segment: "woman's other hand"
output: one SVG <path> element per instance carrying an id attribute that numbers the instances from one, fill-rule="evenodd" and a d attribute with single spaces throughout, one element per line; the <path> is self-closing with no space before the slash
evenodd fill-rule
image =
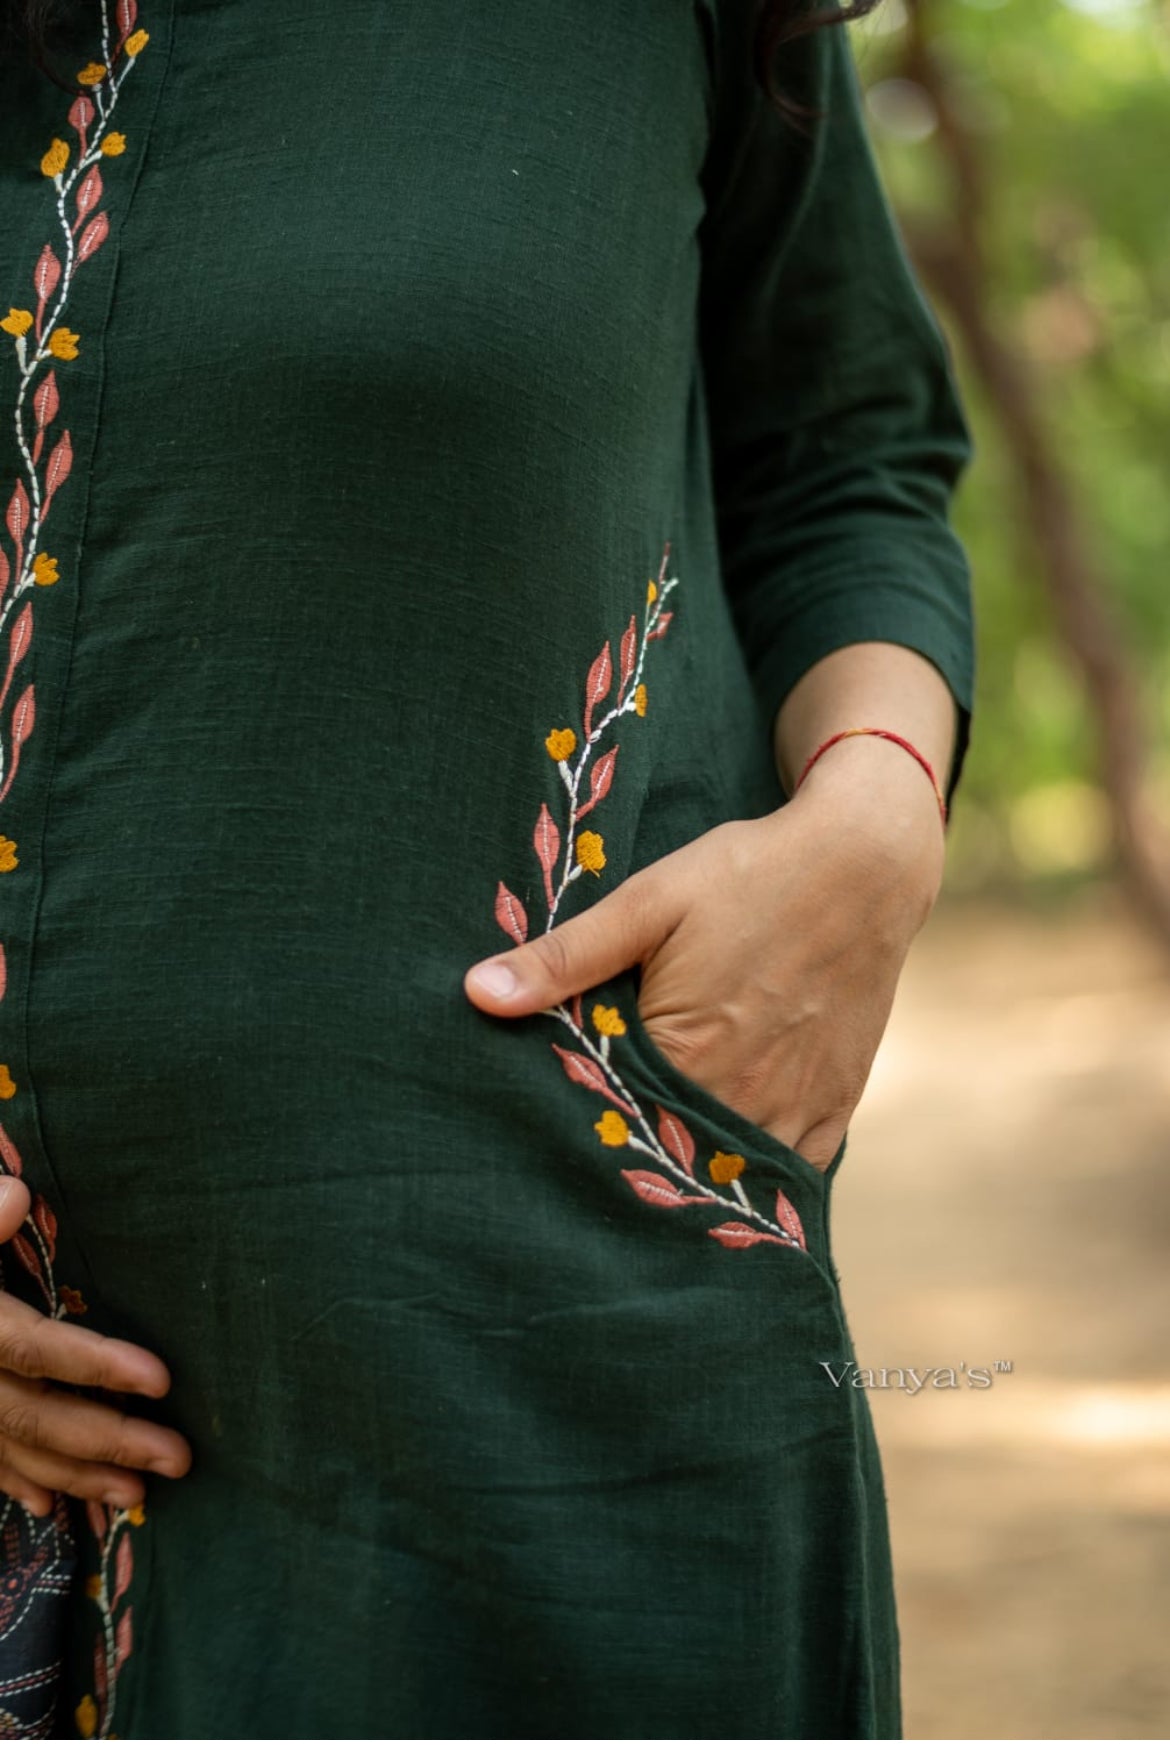
<path id="1" fill-rule="evenodd" d="M 145 1492 L 142 1470 L 179 1478 L 191 1467 L 191 1448 L 176 1431 L 123 1413 L 119 1408 L 52 1386 L 61 1383 L 158 1398 L 167 1393 L 171 1377 L 160 1359 L 144 1349 L 44 1315 L 9 1294 L 0 1291 L 0 1490 L 42 1517 L 50 1512 L 55 1491 L 127 1508 L 142 1502 Z M 30 1197 L 24 1184 L 13 1178 L 0 1178 L 0 1243 L 16 1236 L 29 1212 Z"/>
<path id="2" fill-rule="evenodd" d="M 577 917 L 468 971 L 464 990 L 477 1006 L 502 1018 L 542 1011 L 640 964 L 639 1013 L 655 1045 L 688 1076 L 823 1170 L 832 1161 L 867 1082 L 911 942 L 933 907 L 944 869 L 944 840 L 937 800 L 925 773 L 900 747 L 876 736 L 856 736 L 828 749 L 790 802 L 765 818 L 725 823 L 636 873 Z M 512 971 L 517 985 L 511 994 L 479 979 L 486 967 Z"/>

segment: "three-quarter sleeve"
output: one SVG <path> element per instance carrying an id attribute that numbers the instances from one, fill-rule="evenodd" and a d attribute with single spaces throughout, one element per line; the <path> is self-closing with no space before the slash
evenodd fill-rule
<path id="1" fill-rule="evenodd" d="M 752 74 L 750 12 L 742 0 L 718 0 L 714 121 L 704 173 L 706 208 L 701 227 L 700 341 L 723 580 L 754 687 L 770 727 L 787 693 L 808 668 L 840 645 L 879 639 L 910 647 L 931 660 L 946 679 L 958 706 L 958 733 L 945 793 L 955 791 L 969 742 L 975 671 L 975 628 L 968 561 L 949 520 L 950 502 L 973 448 L 945 341 L 905 252 L 875 163 L 851 43 L 842 27 L 824 28 L 783 51 L 782 88 L 822 113 L 799 132 L 769 101 Z"/>

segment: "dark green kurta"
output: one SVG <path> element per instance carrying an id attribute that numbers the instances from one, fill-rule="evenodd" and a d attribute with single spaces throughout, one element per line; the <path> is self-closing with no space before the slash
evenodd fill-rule
<path id="1" fill-rule="evenodd" d="M 969 447 L 941 339 L 900 252 L 875 175 L 846 37 L 831 31 L 789 53 L 787 84 L 826 109 L 810 140 L 784 124 L 753 85 L 743 0 L 121 0 L 81 0 L 60 70 L 83 75 L 77 100 L 22 65 L 0 69 L 0 490 L 3 496 L 2 912 L 3 1162 L 37 1193 L 36 1218 L 5 1258 L 9 1288 L 158 1351 L 175 1377 L 160 1414 L 194 1444 L 190 1477 L 150 1483 L 143 1519 L 78 1508 L 59 1726 L 130 1736 L 885 1736 L 898 1734 L 897 1639 L 880 1469 L 863 1394 L 833 1387 L 822 1366 L 851 1355 L 828 1239 L 829 1178 L 665 1060 L 637 1019 L 635 969 L 557 1012 L 509 1023 L 479 1013 L 461 991 L 468 964 L 582 910 L 646 863 L 723 822 L 780 806 L 770 722 L 791 684 L 831 648 L 878 637 L 919 649 L 948 679 L 968 733 L 974 662 L 968 575 L 946 508 Z M 7 1506 L 0 1706 L 27 1732 L 52 1702 L 51 1666 L 27 1660 L 68 1535 Z"/>

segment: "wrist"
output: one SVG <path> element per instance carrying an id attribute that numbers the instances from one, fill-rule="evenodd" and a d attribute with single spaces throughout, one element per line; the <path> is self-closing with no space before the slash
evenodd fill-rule
<path id="1" fill-rule="evenodd" d="M 835 743 L 818 757 L 782 811 L 798 806 L 803 813 L 825 813 L 865 852 L 867 868 L 886 869 L 896 885 L 927 914 L 939 893 L 945 866 L 945 835 L 938 800 L 929 777 L 919 762 L 895 742 L 869 734 L 851 736 Z"/>

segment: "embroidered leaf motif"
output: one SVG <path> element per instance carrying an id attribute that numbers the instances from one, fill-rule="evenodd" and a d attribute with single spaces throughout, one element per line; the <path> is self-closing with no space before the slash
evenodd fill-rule
<path id="1" fill-rule="evenodd" d="M 591 785 L 590 799 L 579 808 L 577 816 L 579 821 L 608 794 L 613 782 L 616 759 L 619 747 L 615 746 L 598 759 L 591 771 Z"/>
<path id="2" fill-rule="evenodd" d="M 776 1201 L 776 1221 L 795 1241 L 800 1248 L 808 1250 L 801 1220 L 795 1208 L 782 1190 L 778 1190 Z"/>
<path id="3" fill-rule="evenodd" d="M 55 1244 L 58 1228 L 56 1217 L 43 1195 L 38 1194 L 34 1199 L 32 1209 L 32 1217 L 37 1228 L 45 1242 L 50 1260 L 55 1257 Z"/>
<path id="4" fill-rule="evenodd" d="M 9 532 L 15 542 L 19 545 L 22 541 L 29 522 L 30 511 L 28 495 L 22 482 L 18 480 L 6 511 L 6 523 Z"/>
<path id="5" fill-rule="evenodd" d="M 127 1607 L 117 1625 L 115 1639 L 116 1650 L 115 1663 L 115 1672 L 119 1669 L 131 1652 L 133 1645 L 132 1622 L 132 1607 Z M 121 1545 L 127 1545 L 129 1541 L 124 1538 Z"/>
<path id="6" fill-rule="evenodd" d="M 10 636 L 9 647 L 9 674 L 18 665 L 31 643 L 33 623 L 31 602 L 26 602 L 15 622 Z"/>
<path id="7" fill-rule="evenodd" d="M 113 1600 L 114 1605 L 128 1589 L 133 1576 L 133 1554 L 130 1535 L 124 1532 L 119 1539 L 116 1556 L 115 1581 Z"/>
<path id="8" fill-rule="evenodd" d="M 688 1129 L 678 1116 L 655 1104 L 658 1120 L 658 1135 L 667 1152 L 693 1177 L 693 1162 L 695 1154 L 695 1143 Z"/>
<path id="9" fill-rule="evenodd" d="M 741 1249 L 763 1242 L 789 1246 L 782 1237 L 758 1230 L 743 1223 L 731 1222 L 711 1229 L 708 1234 L 728 1249 Z"/>
<path id="10" fill-rule="evenodd" d="M 703 1204 L 706 1197 L 699 1195 L 687 1195 L 665 1177 L 651 1172 L 623 1170 L 622 1174 L 641 1199 L 655 1205 L 675 1207 L 693 1204 Z"/>
<path id="11" fill-rule="evenodd" d="M 13 1250 L 20 1262 L 30 1274 L 39 1281 L 43 1281 L 43 1275 L 40 1260 L 34 1248 L 21 1234 L 17 1233 L 11 1240 Z"/>
<path id="12" fill-rule="evenodd" d="M 36 391 L 33 398 L 34 414 L 38 428 L 43 429 L 52 422 L 59 408 L 59 394 L 54 371 L 50 371 Z"/>
<path id="13" fill-rule="evenodd" d="M 100 213 L 90 221 L 81 235 L 77 250 L 77 260 L 79 264 L 89 259 L 98 250 L 109 234 L 109 222 L 106 213 Z"/>
<path id="14" fill-rule="evenodd" d="M 54 293 L 60 280 L 62 268 L 61 263 L 50 244 L 46 243 L 41 251 L 34 273 L 34 286 L 42 306 Z"/>
<path id="15" fill-rule="evenodd" d="M 586 686 L 586 700 L 584 716 L 584 730 L 587 739 L 591 732 L 593 710 L 608 694 L 612 679 L 612 659 L 608 639 L 601 652 L 594 661 L 589 671 Z"/>
<path id="16" fill-rule="evenodd" d="M 89 170 L 78 187 L 76 199 L 77 210 L 80 217 L 85 217 L 96 207 L 103 193 L 103 186 L 99 167 L 95 164 Z"/>
<path id="17" fill-rule="evenodd" d="M 46 468 L 44 506 L 42 520 L 47 517 L 49 504 L 56 492 L 69 476 L 72 468 L 73 456 L 70 433 L 65 431 L 51 452 Z"/>
<path id="18" fill-rule="evenodd" d="M 94 1663 L 95 1689 L 98 1705 L 104 1709 L 108 1696 L 108 1683 L 106 1657 L 104 1639 L 99 1635 L 94 1644 Z"/>
<path id="19" fill-rule="evenodd" d="M 91 1499 L 86 1502 L 86 1514 L 91 1531 L 99 1541 L 104 1537 L 108 1526 L 108 1520 L 105 1507 L 99 1501 Z"/>
<path id="20" fill-rule="evenodd" d="M 542 803 L 533 838 L 534 848 L 543 873 L 547 901 L 551 909 L 553 901 L 552 880 L 552 870 L 560 850 L 560 831 L 553 818 L 546 803 Z"/>
<path id="21" fill-rule="evenodd" d="M 673 617 L 673 612 L 663 612 L 659 617 L 654 627 L 647 634 L 646 642 L 663 637 Z"/>
<path id="22" fill-rule="evenodd" d="M 137 0 L 119 0 L 116 11 L 116 17 L 119 33 L 122 37 L 127 37 L 134 28 L 137 18 Z"/>
<path id="23" fill-rule="evenodd" d="M 20 1177 L 24 1171 L 20 1152 L 1 1123 L 0 1125 L 0 1157 L 7 1172 L 16 1177 Z"/>
<path id="24" fill-rule="evenodd" d="M 83 137 L 94 119 L 95 111 L 92 101 L 86 95 L 79 95 L 74 101 L 68 112 L 68 118 L 70 125 Z"/>
<path id="25" fill-rule="evenodd" d="M 618 696 L 620 700 L 634 671 L 636 662 L 637 632 L 636 617 L 632 614 L 628 626 L 623 635 L 620 647 L 620 680 Z"/>
<path id="26" fill-rule="evenodd" d="M 559 1045 L 552 1044 L 554 1051 L 560 1059 L 569 1079 L 605 1096 L 608 1100 L 631 1115 L 637 1114 L 630 1104 L 612 1089 L 601 1070 L 590 1058 L 578 1052 L 565 1049 Z"/>
<path id="27" fill-rule="evenodd" d="M 519 944 L 526 943 L 528 932 L 528 921 L 524 907 L 519 899 L 515 897 L 501 881 L 498 885 L 495 907 L 495 918 L 499 925 Z"/>

